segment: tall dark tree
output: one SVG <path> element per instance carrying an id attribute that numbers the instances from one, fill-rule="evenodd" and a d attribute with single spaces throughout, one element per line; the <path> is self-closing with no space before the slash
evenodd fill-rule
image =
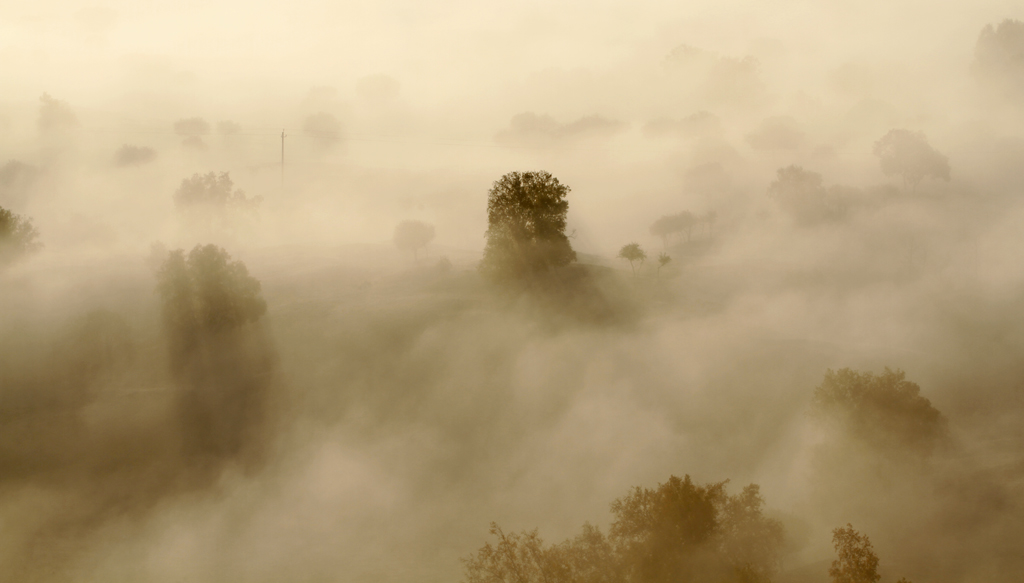
<path id="1" fill-rule="evenodd" d="M 480 269 L 493 279 L 519 279 L 543 273 L 555 268 L 564 266 L 575 260 L 576 256 L 565 233 L 568 208 L 566 197 L 571 189 L 546 171 L 531 172 L 510 172 L 495 182 L 489 192 L 487 241 Z"/>
<path id="2" fill-rule="evenodd" d="M 158 291 L 163 301 L 163 324 L 169 347 L 171 372 L 178 387 L 177 410 L 183 436 L 185 455 L 214 462 L 245 457 L 248 461 L 258 457 L 267 413 L 267 401 L 274 371 L 274 355 L 258 324 L 267 310 L 260 292 L 260 282 L 250 275 L 244 263 L 232 259 L 225 250 L 214 245 L 197 246 L 186 255 L 182 250 L 170 251 L 158 274 Z"/>

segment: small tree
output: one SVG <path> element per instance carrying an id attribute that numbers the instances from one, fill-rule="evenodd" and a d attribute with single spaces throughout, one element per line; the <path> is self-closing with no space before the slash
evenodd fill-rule
<path id="1" fill-rule="evenodd" d="M 645 251 L 640 246 L 638 243 L 630 243 L 622 247 L 619 252 L 618 257 L 627 260 L 629 263 L 635 279 L 636 275 L 636 269 L 633 263 L 638 262 L 642 265 L 647 256 Z"/>
<path id="2" fill-rule="evenodd" d="M 433 239 L 435 235 L 435 229 L 433 225 L 420 221 L 409 220 L 411 221 L 403 221 L 396 226 L 393 239 L 395 246 L 400 250 L 404 252 L 413 252 L 415 261 L 418 261 L 418 250 L 427 246 Z"/>
<path id="3" fill-rule="evenodd" d="M 879 157 L 882 171 L 887 176 L 898 175 L 902 177 L 905 189 L 909 185 L 913 191 L 923 179 L 928 177 L 950 181 L 950 166 L 947 158 L 929 145 L 924 133 L 901 129 L 892 129 L 875 144 L 872 152 Z"/>
<path id="4" fill-rule="evenodd" d="M 41 247 L 41 243 L 37 242 L 38 232 L 32 224 L 31 220 L 20 216 L 7 209 L 0 207 L 0 267 L 4 266 L 29 253 L 35 251 Z"/>
<path id="5" fill-rule="evenodd" d="M 834 583 L 875 583 L 881 579 L 877 571 L 879 560 L 873 549 L 868 537 L 859 533 L 848 523 L 845 528 L 837 528 L 833 530 L 833 542 L 838 558 L 833 561 L 829 571 L 829 575 Z"/>
<path id="6" fill-rule="evenodd" d="M 687 242 L 690 242 L 693 228 L 696 226 L 698 219 L 691 211 L 684 211 L 675 216 L 678 227 L 678 230 L 686 233 L 687 238 Z"/>
<path id="7" fill-rule="evenodd" d="M 577 258 L 565 233 L 568 207 L 567 195 L 571 190 L 546 171 L 531 172 L 510 172 L 494 183 L 489 192 L 487 241 L 480 269 L 492 279 L 521 279 L 567 265 Z"/>
<path id="8" fill-rule="evenodd" d="M 667 248 L 668 237 L 678 231 L 676 217 L 671 215 L 667 215 L 661 217 L 652 224 L 650 228 L 650 234 L 660 237 L 663 243 L 663 248 Z"/>
<path id="9" fill-rule="evenodd" d="M 671 257 L 667 253 L 663 252 L 659 254 L 658 259 L 657 277 L 660 279 L 660 269 L 666 265 L 671 261 Z"/>

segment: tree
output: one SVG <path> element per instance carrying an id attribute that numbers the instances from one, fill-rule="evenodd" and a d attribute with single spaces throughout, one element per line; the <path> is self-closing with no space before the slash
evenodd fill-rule
<path id="1" fill-rule="evenodd" d="M 873 549 L 868 537 L 859 533 L 848 523 L 845 528 L 837 528 L 833 530 L 833 542 L 838 558 L 833 561 L 829 571 L 829 575 L 834 583 L 876 583 L 881 578 L 877 571 L 879 560 Z"/>
<path id="2" fill-rule="evenodd" d="M 590 524 L 585 524 L 580 535 L 557 545 L 545 546 L 535 530 L 517 535 L 504 533 L 495 523 L 491 525 L 491 534 L 499 539 L 496 545 L 487 544 L 465 561 L 467 583 L 665 583 L 690 580 L 754 583 L 767 582 L 778 569 L 782 530 L 780 522 L 762 516 L 763 500 L 756 485 L 748 485 L 741 494 L 730 496 L 725 492 L 726 482 L 698 485 L 687 476 L 682 479 L 673 476 L 655 489 L 636 488 L 610 506 L 615 518 L 607 537 Z"/>
<path id="3" fill-rule="evenodd" d="M 321 112 L 308 116 L 303 123 L 303 132 L 313 140 L 321 149 L 328 149 L 336 145 L 342 138 L 342 128 L 341 124 L 335 116 L 326 112 Z"/>
<path id="4" fill-rule="evenodd" d="M 671 261 L 671 257 L 667 253 L 663 252 L 658 255 L 658 262 L 657 277 L 660 278 L 660 269 L 666 265 Z"/>
<path id="5" fill-rule="evenodd" d="M 494 183 L 489 192 L 487 241 L 480 267 L 485 274 L 495 280 L 524 278 L 541 274 L 575 261 L 576 256 L 565 233 L 568 204 L 566 197 L 571 189 L 546 171 L 531 172 L 510 172 Z"/>
<path id="6" fill-rule="evenodd" d="M 843 218 L 845 210 L 839 200 L 829 195 L 823 184 L 823 180 L 820 174 L 806 170 L 800 166 L 793 165 L 777 170 L 777 178 L 769 185 L 768 196 L 776 201 L 784 212 L 790 215 L 799 225 L 810 225 Z"/>
<path id="7" fill-rule="evenodd" d="M 204 235 L 212 236 L 220 232 L 231 229 L 240 216 L 255 213 L 263 199 L 259 197 L 248 198 L 242 190 L 236 189 L 228 173 L 219 173 L 210 172 L 206 174 L 196 174 L 183 180 L 173 197 L 177 210 Z"/>
<path id="8" fill-rule="evenodd" d="M 893 129 L 874 144 L 873 153 L 879 157 L 882 171 L 887 176 L 898 175 L 902 177 L 905 188 L 909 185 L 914 191 L 923 179 L 928 177 L 950 181 L 950 166 L 947 158 L 929 145 L 924 133 L 901 129 Z"/>
<path id="9" fill-rule="evenodd" d="M 997 26 L 986 25 L 980 34 L 975 47 L 975 56 L 971 71 L 981 81 L 1012 98 L 1024 95 L 1024 22 L 1007 18 Z"/>
<path id="10" fill-rule="evenodd" d="M 895 445 L 928 454 L 945 439 L 947 428 L 946 418 L 926 398 L 920 395 L 920 386 L 907 380 L 903 371 L 886 368 L 880 376 L 869 372 L 861 373 L 845 368 L 837 371 L 828 370 L 821 385 L 816 388 L 812 403 L 813 410 L 819 416 L 835 422 L 856 437 L 882 448 L 890 449 Z"/>
<path id="11" fill-rule="evenodd" d="M 667 215 L 659 218 L 650 227 L 650 234 L 660 237 L 663 243 L 663 248 L 667 247 L 668 237 L 678 231 L 678 221 L 674 215 Z"/>
<path id="12" fill-rule="evenodd" d="M 175 133 L 183 138 L 182 144 L 187 147 L 200 149 L 205 148 L 203 137 L 210 133 L 210 124 L 205 120 L 198 117 L 194 118 L 180 119 L 173 124 Z"/>
<path id="13" fill-rule="evenodd" d="M 37 241 L 38 232 L 32 224 L 31 219 L 24 218 L 0 206 L 0 267 L 6 265 L 27 254 L 38 250 L 42 245 Z"/>
<path id="14" fill-rule="evenodd" d="M 676 215 L 676 223 L 678 226 L 678 230 L 686 233 L 687 238 L 687 242 L 690 242 L 693 228 L 697 225 L 697 217 L 691 211 L 684 211 Z"/>
<path id="15" fill-rule="evenodd" d="M 55 99 L 45 92 L 40 99 L 39 115 L 37 121 L 37 125 L 40 130 L 45 132 L 65 129 L 75 127 L 78 123 L 77 117 L 66 101 Z"/>
<path id="16" fill-rule="evenodd" d="M 393 239 L 394 243 L 399 250 L 406 252 L 413 252 L 415 260 L 418 260 L 418 250 L 429 244 L 433 239 L 435 235 L 435 229 L 433 225 L 419 221 L 410 220 L 408 221 L 403 221 L 396 226 Z"/>
<path id="17" fill-rule="evenodd" d="M 634 262 L 638 262 L 642 265 L 647 256 L 645 251 L 640 246 L 638 243 L 630 243 L 622 247 L 619 252 L 618 257 L 627 260 L 629 263 L 635 279 L 636 275 L 636 270 L 634 266 Z"/>
<path id="18" fill-rule="evenodd" d="M 224 249 L 213 245 L 195 246 L 187 255 L 181 249 L 169 252 L 157 275 L 157 290 L 162 300 L 163 325 L 168 344 L 172 377 L 178 387 L 175 403 L 187 455 L 206 460 L 226 460 L 259 453 L 275 359 L 269 345 L 257 326 L 266 311 L 260 283 L 250 275 L 244 263 L 232 259 Z"/>

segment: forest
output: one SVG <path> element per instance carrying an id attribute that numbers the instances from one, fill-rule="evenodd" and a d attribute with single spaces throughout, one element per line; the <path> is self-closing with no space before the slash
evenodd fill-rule
<path id="1" fill-rule="evenodd" d="M 484 9 L 457 2 L 332 6 L 311 1 L 248 9 L 231 2 L 140 7 L 124 1 L 85 8 L 50 0 L 37 7 L 0 7 L 0 382 L 0 582 L 457 581 L 465 583 L 952 583 L 1017 581 L 1024 565 L 1024 14 L 1010 3 L 933 7 L 810 7 L 787 0 L 785 14 L 748 2 L 683 6 L 557 3 Z"/>

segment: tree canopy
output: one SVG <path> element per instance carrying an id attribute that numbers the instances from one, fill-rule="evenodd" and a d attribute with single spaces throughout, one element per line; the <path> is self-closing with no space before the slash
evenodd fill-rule
<path id="1" fill-rule="evenodd" d="M 18 215 L 7 209 L 0 207 L 0 267 L 10 263 L 23 256 L 40 248 L 42 244 L 37 241 L 38 237 L 38 232 L 32 224 L 31 220 Z"/>
<path id="2" fill-rule="evenodd" d="M 868 537 L 854 530 L 851 524 L 847 524 L 845 528 L 841 527 L 833 530 L 833 542 L 838 558 L 832 562 L 829 573 L 833 583 L 876 583 L 881 579 L 877 571 L 879 560 L 873 549 Z"/>
<path id="3" fill-rule="evenodd" d="M 976 44 L 974 61 L 972 65 L 972 72 L 983 82 L 1010 97 L 1018 98 L 1024 95 L 1024 22 L 1007 18 L 997 26 L 987 25 L 982 29 Z"/>
<path id="4" fill-rule="evenodd" d="M 932 178 L 950 181 L 950 166 L 947 158 L 929 145 L 924 133 L 901 129 L 893 129 L 875 143 L 873 151 L 880 160 L 881 169 L 886 176 L 901 176 L 905 185 L 915 189 L 924 178 Z"/>
<path id="5" fill-rule="evenodd" d="M 493 279 L 515 279 L 540 274 L 575 261 L 576 256 L 565 233 L 568 208 L 566 197 L 571 189 L 546 171 L 531 172 L 510 172 L 494 183 L 489 192 L 487 241 L 480 269 Z"/>
<path id="6" fill-rule="evenodd" d="M 768 186 L 768 196 L 776 201 L 783 212 L 791 216 L 798 225 L 809 225 L 841 219 L 846 212 L 841 197 L 836 196 L 825 188 L 821 174 L 806 170 L 800 166 L 792 165 L 777 170 L 777 178 Z"/>
<path id="7" fill-rule="evenodd" d="M 777 572 L 783 535 L 780 522 L 763 516 L 763 501 L 757 485 L 746 486 L 740 494 L 729 496 L 725 490 L 726 482 L 698 485 L 687 475 L 682 479 L 673 476 L 655 489 L 637 487 L 610 506 L 614 519 L 607 537 L 596 527 L 586 523 L 577 537 L 557 545 L 545 546 L 536 531 L 508 535 L 492 522 L 490 533 L 498 538 L 496 546 L 488 543 L 466 561 L 466 583 L 656 583 L 695 580 L 738 582 L 767 582 Z"/>
<path id="8" fill-rule="evenodd" d="M 920 395 L 920 387 L 915 383 L 906 380 L 904 371 L 887 369 L 879 376 L 870 372 L 862 373 L 846 368 L 836 371 L 828 370 L 821 385 L 815 389 L 812 405 L 816 414 L 840 425 L 860 439 L 881 446 L 899 445 L 927 453 L 937 446 L 946 435 L 946 420 L 927 398 Z"/>
<path id="9" fill-rule="evenodd" d="M 618 256 L 619 258 L 627 260 L 629 263 L 633 272 L 634 278 L 636 275 L 636 271 L 633 263 L 639 262 L 641 264 L 646 260 L 647 254 L 641 247 L 639 244 L 634 242 L 623 246 L 620 250 Z"/>

